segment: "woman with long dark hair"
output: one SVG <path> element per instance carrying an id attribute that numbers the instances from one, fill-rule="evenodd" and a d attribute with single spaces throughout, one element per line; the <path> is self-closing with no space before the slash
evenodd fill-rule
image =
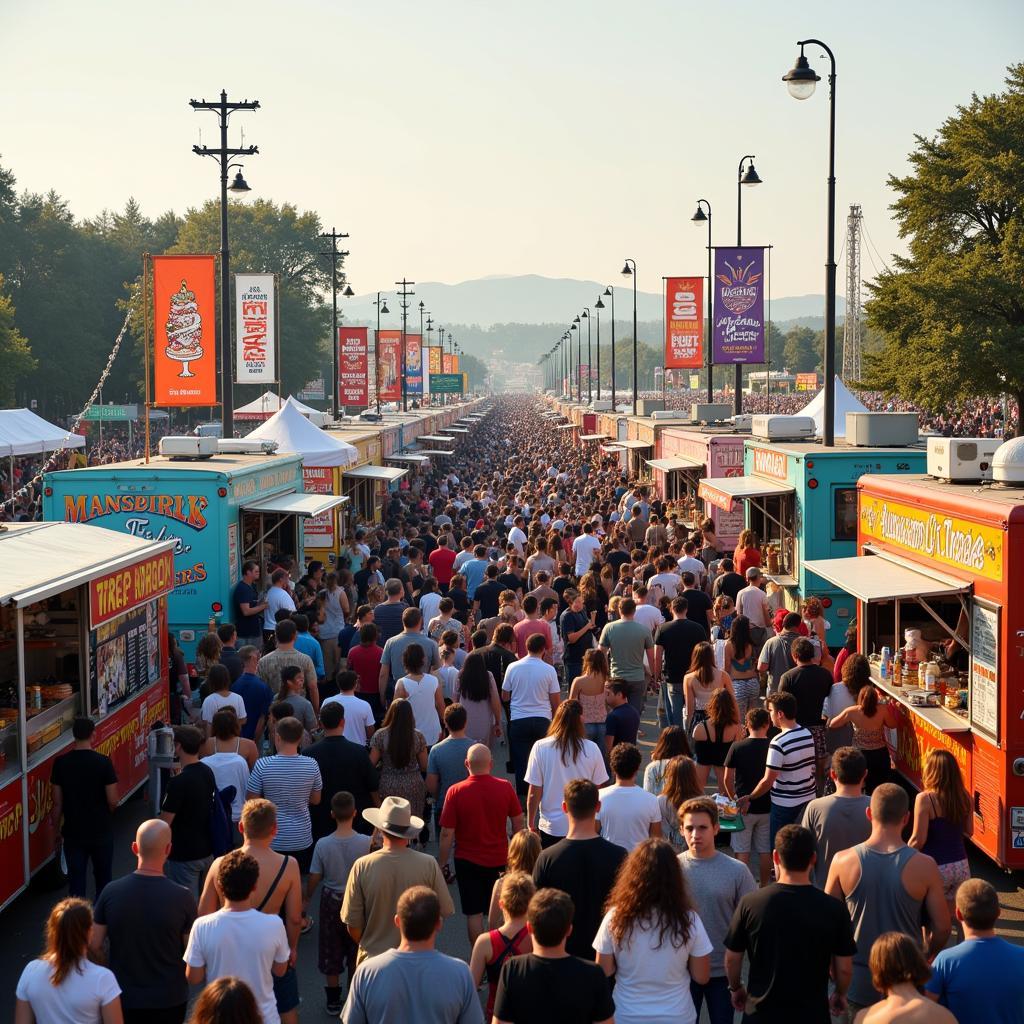
<path id="1" fill-rule="evenodd" d="M 696 911 L 673 847 L 666 840 L 651 838 L 640 843 L 625 859 L 606 904 L 607 910 L 594 941 L 598 961 L 608 977 L 615 976 L 615 1024 L 649 1024 L 653 1021 L 672 1021 L 681 1024 L 696 1024 L 697 1017 L 690 991 L 691 980 L 703 985 L 709 981 L 712 945 Z"/>
<path id="2" fill-rule="evenodd" d="M 643 788 L 654 795 L 661 793 L 664 787 L 666 770 L 670 760 L 678 756 L 692 758 L 692 751 L 687 734 L 681 726 L 671 725 L 662 729 L 651 755 L 651 759 L 644 772 Z"/>
<path id="3" fill-rule="evenodd" d="M 895 711 L 889 703 L 879 701 L 878 691 L 873 684 L 867 684 L 860 689 L 856 703 L 829 720 L 828 729 L 837 729 L 847 724 L 853 726 L 853 745 L 863 752 L 868 768 L 865 784 L 865 793 L 870 795 L 878 785 L 889 780 L 891 769 L 890 756 L 884 733 L 885 728 L 895 728 L 898 722 Z M 852 658 L 847 660 L 844 670 L 849 669 Z"/>
<path id="4" fill-rule="evenodd" d="M 695 645 L 691 660 L 690 671 L 683 677 L 687 732 L 692 736 L 695 725 L 707 718 L 707 703 L 715 689 L 724 688 L 733 693 L 732 683 L 728 674 L 717 667 L 714 646 L 706 641 Z"/>
<path id="5" fill-rule="evenodd" d="M 467 715 L 466 736 L 475 742 L 488 745 L 501 737 L 502 712 L 496 682 L 493 675 L 488 669 L 484 656 L 477 650 L 467 655 L 454 690 L 454 701 L 459 703 L 465 708 Z"/>
<path id="6" fill-rule="evenodd" d="M 372 765 L 382 765 L 378 792 L 380 796 L 399 796 L 408 800 L 414 815 L 422 817 L 426 793 L 424 775 L 427 769 L 427 748 L 422 733 L 416 730 L 413 710 L 407 699 L 395 699 L 389 707 L 381 727 L 371 738 L 369 755 Z"/>
<path id="7" fill-rule="evenodd" d="M 396 681 L 395 698 L 407 698 L 413 710 L 416 728 L 421 732 L 428 747 L 432 746 L 440 740 L 444 710 L 443 697 L 438 677 L 427 671 L 427 658 L 423 646 L 413 643 L 408 646 L 403 653 L 403 665 L 406 673 Z"/>
<path id="8" fill-rule="evenodd" d="M 759 705 L 760 693 L 760 678 L 758 673 L 756 652 L 750 628 L 750 620 L 746 616 L 738 615 L 732 621 L 725 647 L 725 668 L 733 684 L 733 690 L 739 714 L 739 721 L 743 720 L 748 710 Z"/>
<path id="9" fill-rule="evenodd" d="M 822 712 L 823 718 L 830 720 L 836 717 L 843 711 L 857 703 L 859 692 L 866 686 L 871 685 L 870 666 L 867 657 L 855 652 L 844 659 L 839 682 L 834 683 L 824 702 Z M 826 746 L 830 753 L 842 746 L 853 745 L 853 725 L 847 724 L 827 731 Z"/>
<path id="10" fill-rule="evenodd" d="M 679 810 L 686 801 L 704 795 L 704 788 L 699 779 L 697 764 L 688 756 L 676 756 L 669 761 L 664 774 L 664 785 L 658 797 L 662 818 L 662 836 L 679 852 L 684 851 L 687 847 L 680 829 Z"/>
<path id="11" fill-rule="evenodd" d="M 81 1024 L 122 1024 L 123 1016 L 120 999 L 120 989 L 113 973 L 108 969 L 91 962 L 88 955 L 88 944 L 94 921 L 90 904 L 83 899 L 72 898 L 59 901 L 51 910 L 46 927 L 46 948 L 41 957 L 31 961 L 23 969 L 16 988 L 15 1024 L 50 1024 L 54 1022 Z"/>
<path id="12" fill-rule="evenodd" d="M 724 781 L 725 761 L 733 742 L 742 737 L 743 732 L 735 700 L 728 690 L 720 688 L 713 691 L 706 707 L 706 719 L 697 723 L 693 731 L 693 744 L 699 782 L 702 790 L 706 784 L 712 767 L 714 768 L 719 792 L 725 794 Z"/>
<path id="13" fill-rule="evenodd" d="M 528 785 L 526 825 L 532 829 L 539 810 L 539 827 L 542 844 L 545 848 L 564 838 L 568 830 L 568 819 L 562 809 L 563 790 L 566 783 L 574 779 L 588 779 L 600 787 L 609 779 L 600 747 L 585 737 L 582 706 L 578 700 L 568 699 L 558 706 L 545 737 L 536 742 L 530 752 L 525 775 Z"/>

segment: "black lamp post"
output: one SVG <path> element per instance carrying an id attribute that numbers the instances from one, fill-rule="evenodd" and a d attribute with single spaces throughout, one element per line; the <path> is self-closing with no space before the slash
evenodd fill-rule
<path id="1" fill-rule="evenodd" d="M 582 338 L 581 334 L 578 330 L 580 322 L 580 317 L 576 316 L 573 322 L 570 326 L 570 331 L 577 331 L 576 346 L 577 353 L 576 368 L 577 392 L 577 403 L 582 405 Z"/>
<path id="2" fill-rule="evenodd" d="M 332 309 L 333 313 L 332 354 L 332 398 L 331 409 L 333 418 L 337 420 L 339 413 L 338 349 L 338 308 L 337 304 L 338 264 L 339 257 L 342 261 L 350 254 L 347 250 L 338 251 L 337 246 L 337 240 L 350 237 L 347 233 L 338 233 L 333 227 L 331 232 L 320 233 L 321 238 L 330 240 L 332 249 L 320 255 L 331 257 L 332 267 Z M 353 294 L 351 288 L 346 284 L 346 290 L 348 297 Z"/>
<path id="3" fill-rule="evenodd" d="M 637 286 L 635 261 L 631 259 L 626 259 L 621 274 L 627 277 L 632 277 L 633 281 L 633 363 L 632 386 L 632 413 L 635 417 L 638 413 L 638 350 L 637 327 Z"/>
<path id="4" fill-rule="evenodd" d="M 762 184 L 754 166 L 755 155 L 746 155 L 739 161 L 737 176 L 737 246 L 742 246 L 742 199 L 743 187 Z M 735 363 L 734 392 L 734 412 L 737 416 L 742 413 L 742 363 Z M 744 164 L 749 160 L 749 165 L 744 172 Z"/>
<path id="5" fill-rule="evenodd" d="M 562 378 L 561 393 L 563 398 L 571 398 L 571 334 L 567 331 L 563 333 L 560 344 L 562 352 Z"/>
<path id="6" fill-rule="evenodd" d="M 591 335 L 590 316 L 590 307 L 585 307 L 580 316 L 587 321 L 588 335 L 588 405 L 593 401 L 592 386 L 593 367 L 592 360 Z"/>
<path id="7" fill-rule="evenodd" d="M 428 312 L 426 326 L 427 343 L 425 357 L 423 357 L 423 369 L 425 390 L 425 394 L 429 387 L 429 366 L 432 335 L 434 330 L 432 318 Z M 433 406 L 433 395 L 431 391 L 428 395 L 430 405 Z"/>
<path id="8" fill-rule="evenodd" d="M 708 321 L 709 329 L 706 341 L 707 395 L 707 400 L 709 404 L 714 402 L 713 389 L 713 368 L 712 355 L 714 330 L 713 307 L 712 245 L 712 210 L 710 202 L 699 198 L 696 211 L 691 219 L 693 223 L 699 226 L 706 222 L 708 234 L 707 248 L 708 258 L 708 271 L 707 275 L 708 285 Z M 704 214 L 702 204 L 707 207 L 707 215 Z"/>
<path id="9" fill-rule="evenodd" d="M 375 373 L 375 388 L 376 410 L 379 416 L 381 411 L 380 394 L 381 379 L 380 374 L 379 343 L 380 321 L 381 314 L 387 314 L 389 311 L 386 302 L 386 298 L 382 300 L 380 292 L 377 292 L 377 299 L 372 303 L 376 306 L 377 312 L 377 327 L 375 337 L 374 353 Z"/>
<path id="10" fill-rule="evenodd" d="M 610 285 L 605 288 L 604 295 L 610 297 L 611 315 L 611 356 L 610 379 L 612 410 L 616 412 L 616 361 L 615 338 L 615 311 L 614 288 Z"/>
<path id="11" fill-rule="evenodd" d="M 600 352 L 600 310 L 605 308 L 600 294 L 595 302 L 596 318 L 596 366 L 597 388 L 597 401 L 601 400 Z"/>
<path id="12" fill-rule="evenodd" d="M 823 441 L 826 446 L 834 445 L 835 385 L 835 317 L 836 295 L 835 226 L 835 117 L 836 65 L 834 54 L 824 42 L 816 39 L 799 40 L 800 54 L 793 68 L 783 76 L 791 95 L 798 100 L 809 99 L 821 77 L 810 67 L 804 53 L 804 46 L 813 44 L 820 46 L 828 56 L 830 63 L 829 85 L 830 89 L 829 161 L 827 213 L 826 310 L 824 367 L 825 383 Z"/>

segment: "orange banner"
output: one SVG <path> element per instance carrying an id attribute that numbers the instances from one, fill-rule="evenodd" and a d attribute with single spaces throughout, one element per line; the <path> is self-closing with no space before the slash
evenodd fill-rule
<path id="1" fill-rule="evenodd" d="M 665 346 L 665 368 L 700 368 L 703 364 L 703 277 L 671 277 L 666 279 Z"/>
<path id="2" fill-rule="evenodd" d="M 159 555 L 92 580 L 89 585 L 91 625 L 93 629 L 103 623 L 111 620 L 140 604 L 168 593 L 174 588 L 175 578 L 173 551 L 165 551 Z"/>
<path id="3" fill-rule="evenodd" d="M 442 349 L 437 346 L 430 346 L 428 349 L 428 374 L 438 374 L 442 372 Z"/>
<path id="4" fill-rule="evenodd" d="M 153 256 L 154 388 L 154 404 L 158 406 L 209 406 L 217 404 L 217 373 L 215 255 L 168 256 Z"/>
<path id="5" fill-rule="evenodd" d="M 446 353 L 442 352 L 442 372 L 446 374 L 453 373 L 454 355 L 450 353 Z"/>
<path id="6" fill-rule="evenodd" d="M 459 367 L 459 363 L 460 355 L 457 353 L 455 353 L 452 358 L 452 368 L 451 372 L 456 373 L 460 373 Z"/>

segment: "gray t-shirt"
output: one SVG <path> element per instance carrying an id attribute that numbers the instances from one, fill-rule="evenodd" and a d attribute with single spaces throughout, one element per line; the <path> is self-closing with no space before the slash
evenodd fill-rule
<path id="1" fill-rule="evenodd" d="M 343 1024 L 376 1024 L 381 1021 L 415 1021 L 419 1024 L 484 1024 L 484 1017 L 467 963 L 437 952 L 402 952 L 392 949 L 364 961 L 356 970 L 341 1017 Z"/>
<path id="2" fill-rule="evenodd" d="M 391 683 L 395 682 L 405 674 L 403 659 L 404 652 L 410 646 L 417 644 L 422 647 L 426 656 L 426 669 L 429 671 L 440 664 L 438 644 L 424 633 L 408 633 L 403 631 L 387 640 L 383 648 L 382 663 L 389 665 Z"/>
<path id="3" fill-rule="evenodd" d="M 333 833 L 318 840 L 314 848 L 310 869 L 311 873 L 321 875 L 323 888 L 343 895 L 352 865 L 357 859 L 370 851 L 371 837 L 357 833 L 349 836 L 341 837 Z"/>
<path id="4" fill-rule="evenodd" d="M 621 619 L 607 624 L 602 631 L 599 642 L 600 646 L 610 648 L 611 677 L 633 682 L 643 682 L 645 678 L 644 655 L 646 650 L 654 649 L 653 636 L 651 629 L 634 620 Z"/>
<path id="5" fill-rule="evenodd" d="M 832 860 L 836 853 L 853 847 L 867 840 L 871 832 L 871 825 L 865 812 L 871 801 L 869 796 L 847 797 L 832 794 L 811 801 L 805 808 L 802 825 L 810 830 L 815 837 L 817 858 L 812 871 L 812 880 L 818 889 L 824 890 Z"/>
<path id="6" fill-rule="evenodd" d="M 756 890 L 757 886 L 747 866 L 719 851 L 710 859 L 697 859 L 688 852 L 683 852 L 678 858 L 697 913 L 713 946 L 710 958 L 711 977 L 725 977 L 724 956 L 724 941 L 737 906 L 743 896 Z"/>
<path id="7" fill-rule="evenodd" d="M 769 639 L 765 644 L 759 656 L 759 664 L 766 665 L 769 677 L 768 688 L 768 693 L 773 693 L 777 691 L 784 673 L 795 667 L 795 662 L 791 655 L 791 646 L 793 641 L 799 638 L 799 634 L 792 632 L 785 632 Z"/>
<path id="8" fill-rule="evenodd" d="M 439 779 L 438 793 L 435 805 L 438 816 L 443 808 L 446 793 L 451 786 L 469 777 L 465 762 L 470 747 L 476 742 L 468 737 L 449 737 L 431 747 L 428 757 L 428 774 L 437 774 Z"/>

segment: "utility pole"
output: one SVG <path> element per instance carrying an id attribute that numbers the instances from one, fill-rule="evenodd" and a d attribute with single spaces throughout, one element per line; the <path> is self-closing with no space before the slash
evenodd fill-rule
<path id="1" fill-rule="evenodd" d="M 225 438 L 233 438 L 233 356 L 231 342 L 231 306 L 228 231 L 228 172 L 232 166 L 239 166 L 230 162 L 232 157 L 254 155 L 259 152 L 256 146 L 232 148 L 228 146 L 228 117 L 237 110 L 256 110 L 261 107 L 258 101 L 228 101 L 226 91 L 222 90 L 219 101 L 189 100 L 192 110 L 210 110 L 219 114 L 220 144 L 217 148 L 195 145 L 192 150 L 196 155 L 213 157 L 220 162 L 220 251 L 221 273 L 221 322 L 220 326 L 222 433 Z M 231 187 L 232 192 L 250 191 L 239 170 Z"/>
<path id="2" fill-rule="evenodd" d="M 333 320 L 332 345 L 332 395 L 331 410 L 333 419 L 338 420 L 339 414 L 338 348 L 338 310 L 337 303 L 338 261 L 340 257 L 343 265 L 344 259 L 350 254 L 347 250 L 338 251 L 336 241 L 350 237 L 347 233 L 339 233 L 332 227 L 330 232 L 321 233 L 320 237 L 324 239 L 330 239 L 331 250 L 327 252 L 321 252 L 320 255 L 330 257 L 332 262 L 332 298 Z M 353 294 L 351 288 L 346 284 L 345 295 L 349 296 Z"/>
<path id="3" fill-rule="evenodd" d="M 402 355 L 402 402 L 403 412 L 408 410 L 407 348 L 407 319 L 409 304 L 408 297 L 414 295 L 415 291 L 409 290 L 409 286 L 416 283 L 412 281 L 408 281 L 404 279 L 399 282 L 395 282 L 396 286 L 400 285 L 402 289 L 396 293 L 401 297 L 402 321 L 402 333 L 401 337 Z"/>
<path id="4" fill-rule="evenodd" d="M 860 204 L 852 204 L 848 215 L 846 256 L 847 266 L 846 306 L 844 328 L 842 374 L 842 380 L 847 384 L 860 380 L 862 367 L 861 264 L 862 220 L 862 208 Z"/>

